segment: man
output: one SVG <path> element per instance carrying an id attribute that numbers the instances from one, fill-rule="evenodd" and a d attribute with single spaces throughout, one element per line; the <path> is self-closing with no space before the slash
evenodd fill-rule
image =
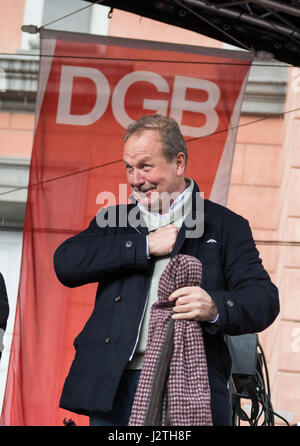
<path id="1" fill-rule="evenodd" d="M 146 347 L 150 308 L 157 298 L 158 281 L 170 258 L 179 253 L 196 257 L 202 264 L 202 287 L 182 287 L 168 297 L 174 303 L 172 319 L 197 320 L 203 331 L 211 399 L 212 425 L 231 425 L 231 415 L 228 390 L 231 362 L 224 338 L 224 334 L 235 335 L 261 331 L 273 322 L 279 311 L 278 292 L 261 264 L 247 220 L 219 205 L 204 199 L 204 233 L 189 237 L 187 222 L 201 218 L 197 204 L 198 186 L 190 179 L 185 178 L 185 169 L 188 156 L 186 145 L 176 122 L 172 119 L 157 115 L 143 117 L 127 128 L 123 156 L 128 181 L 137 204 L 121 205 L 111 209 L 117 213 L 117 224 L 103 224 L 107 210 L 102 210 L 86 230 L 64 242 L 56 251 L 54 261 L 57 276 L 64 285 L 71 287 L 99 281 L 94 310 L 83 330 L 74 341 L 76 355 L 65 383 L 60 403 L 61 407 L 90 416 L 91 425 L 127 425 Z M 120 224 L 125 209 L 129 224 Z"/>
<path id="2" fill-rule="evenodd" d="M 2 274 L 0 272 L 0 360 L 4 346 L 3 345 L 3 337 L 6 329 L 8 316 L 9 314 L 9 307 L 6 288 L 4 279 Z"/>

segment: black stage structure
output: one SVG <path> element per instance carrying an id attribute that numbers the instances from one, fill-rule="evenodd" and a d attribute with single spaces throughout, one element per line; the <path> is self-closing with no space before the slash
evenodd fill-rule
<path id="1" fill-rule="evenodd" d="M 119 9 L 168 24 L 187 29 L 223 42 L 248 50 L 252 50 L 259 56 L 277 60 L 295 66 L 300 66 L 300 0 L 185 0 L 100 0 L 87 0 L 91 3 L 97 3 L 110 7 L 113 14 L 113 9 Z"/>

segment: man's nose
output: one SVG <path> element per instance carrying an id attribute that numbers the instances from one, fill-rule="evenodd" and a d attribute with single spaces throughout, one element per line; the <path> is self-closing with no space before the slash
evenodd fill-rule
<path id="1" fill-rule="evenodd" d="M 134 169 L 132 174 L 131 181 L 131 185 L 135 187 L 138 187 L 142 185 L 145 181 L 141 172 L 139 169 Z"/>

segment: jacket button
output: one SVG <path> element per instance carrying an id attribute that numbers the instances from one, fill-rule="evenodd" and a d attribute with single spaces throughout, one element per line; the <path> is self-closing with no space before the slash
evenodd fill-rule
<path id="1" fill-rule="evenodd" d="M 133 244 L 131 240 L 127 240 L 129 241 L 126 241 L 125 246 L 127 248 L 131 248 Z"/>
<path id="2" fill-rule="evenodd" d="M 114 297 L 116 298 L 114 299 L 116 303 L 120 301 L 121 299 L 121 297 L 120 296 L 116 296 L 118 297 Z"/>
<path id="3" fill-rule="evenodd" d="M 229 308 L 232 308 L 234 306 L 234 302 L 233 301 L 229 299 L 229 301 L 228 299 L 226 303 Z"/>
<path id="4" fill-rule="evenodd" d="M 105 339 L 106 344 L 110 343 L 111 339 L 112 338 L 108 337 Z"/>

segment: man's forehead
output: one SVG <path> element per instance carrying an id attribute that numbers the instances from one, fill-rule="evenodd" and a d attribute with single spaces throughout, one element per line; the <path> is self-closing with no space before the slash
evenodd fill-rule
<path id="1" fill-rule="evenodd" d="M 129 137 L 124 146 L 123 157 L 142 158 L 146 160 L 154 157 L 161 154 L 162 148 L 160 136 L 158 132 L 149 130 L 138 134 L 134 134 Z"/>
<path id="2" fill-rule="evenodd" d="M 123 161 L 126 162 L 130 160 L 131 159 L 137 160 L 140 162 L 145 162 L 150 161 L 153 157 L 154 156 L 149 153 L 142 153 L 137 150 L 135 151 L 130 151 L 129 153 L 124 151 L 123 156 Z"/>

